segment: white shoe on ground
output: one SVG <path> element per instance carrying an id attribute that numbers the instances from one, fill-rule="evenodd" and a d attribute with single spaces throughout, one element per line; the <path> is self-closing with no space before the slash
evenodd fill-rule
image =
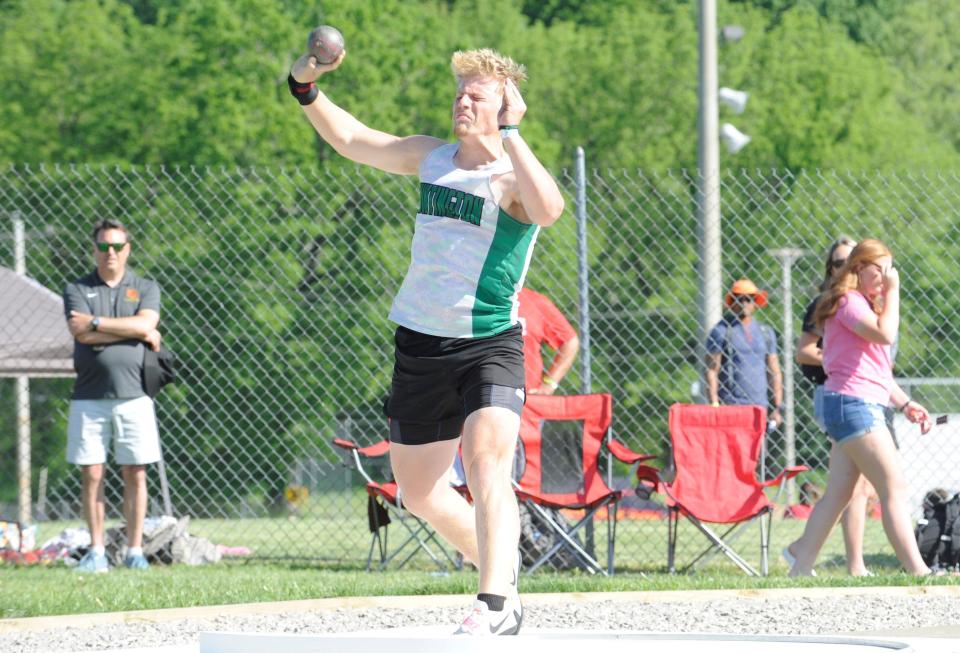
<path id="1" fill-rule="evenodd" d="M 491 611 L 485 602 L 478 600 L 474 602 L 471 612 L 453 635 L 480 636 L 515 635 L 519 632 L 522 621 L 522 610 L 518 596 L 507 597 L 502 611 Z"/>
<path id="2" fill-rule="evenodd" d="M 517 615 L 517 621 L 516 630 L 513 634 L 518 633 L 523 620 L 523 608 L 519 593 L 518 585 L 520 575 L 522 568 L 522 554 L 518 549 L 516 562 L 513 571 L 512 581 L 509 587 L 509 591 L 505 605 L 505 610 L 512 606 Z"/>
<path id="3" fill-rule="evenodd" d="M 782 551 L 782 556 L 787 563 L 791 571 L 796 564 L 796 560 L 792 553 L 789 551 L 789 547 L 785 547 Z M 816 571 L 811 569 L 810 576 L 814 577 L 818 576 L 817 575 Z"/>

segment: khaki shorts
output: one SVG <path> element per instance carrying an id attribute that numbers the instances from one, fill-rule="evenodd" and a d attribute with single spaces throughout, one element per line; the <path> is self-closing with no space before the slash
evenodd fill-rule
<path id="1" fill-rule="evenodd" d="M 143 465 L 158 462 L 161 457 L 158 431 L 153 401 L 150 397 L 145 396 L 134 399 L 72 400 L 70 406 L 68 425 L 67 461 L 74 464 L 86 465 L 106 463 L 108 450 L 112 439 L 116 462 L 121 465 Z"/>

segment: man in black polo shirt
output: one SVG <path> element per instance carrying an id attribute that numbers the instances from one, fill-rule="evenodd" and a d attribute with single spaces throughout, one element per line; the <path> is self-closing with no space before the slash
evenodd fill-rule
<path id="1" fill-rule="evenodd" d="M 159 350 L 161 335 L 156 329 L 159 321 L 160 289 L 156 283 L 133 274 L 125 266 L 131 250 L 129 235 L 125 225 L 113 220 L 102 220 L 93 229 L 95 271 L 67 286 L 64 292 L 64 306 L 69 328 L 75 339 L 74 364 L 77 374 L 69 413 L 67 461 L 81 466 L 83 482 L 82 494 L 84 513 L 91 533 L 92 547 L 77 567 L 77 571 L 107 572 L 108 565 L 104 547 L 104 504 L 103 479 L 108 447 L 112 439 L 116 461 L 121 465 L 124 482 L 124 513 L 128 546 L 125 567 L 144 570 L 149 566 L 142 552 L 142 532 L 147 503 L 146 465 L 160 460 L 159 438 L 152 399 L 144 391 L 142 380 L 144 347 Z"/>

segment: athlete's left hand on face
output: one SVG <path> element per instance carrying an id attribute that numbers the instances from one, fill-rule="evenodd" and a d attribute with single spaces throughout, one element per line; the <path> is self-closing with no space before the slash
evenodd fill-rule
<path id="1" fill-rule="evenodd" d="M 519 125 L 524 115 L 527 108 L 516 83 L 512 80 L 508 79 L 504 84 L 504 89 L 503 100 L 498 118 L 499 125 Z"/>

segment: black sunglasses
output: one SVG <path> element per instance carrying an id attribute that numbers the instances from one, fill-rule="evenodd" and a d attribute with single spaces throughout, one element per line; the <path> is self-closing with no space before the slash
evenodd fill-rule
<path id="1" fill-rule="evenodd" d="M 745 303 L 754 303 L 754 295 L 734 295 L 733 300 L 738 303 L 744 304 Z"/>
<path id="2" fill-rule="evenodd" d="M 107 252 L 111 247 L 115 252 L 119 253 L 127 244 L 126 242 L 120 243 L 111 243 L 100 241 L 96 241 L 96 248 L 101 252 Z"/>
<path id="3" fill-rule="evenodd" d="M 831 267 L 834 269 L 839 269 L 846 263 L 847 259 L 832 259 L 830 262 Z"/>

